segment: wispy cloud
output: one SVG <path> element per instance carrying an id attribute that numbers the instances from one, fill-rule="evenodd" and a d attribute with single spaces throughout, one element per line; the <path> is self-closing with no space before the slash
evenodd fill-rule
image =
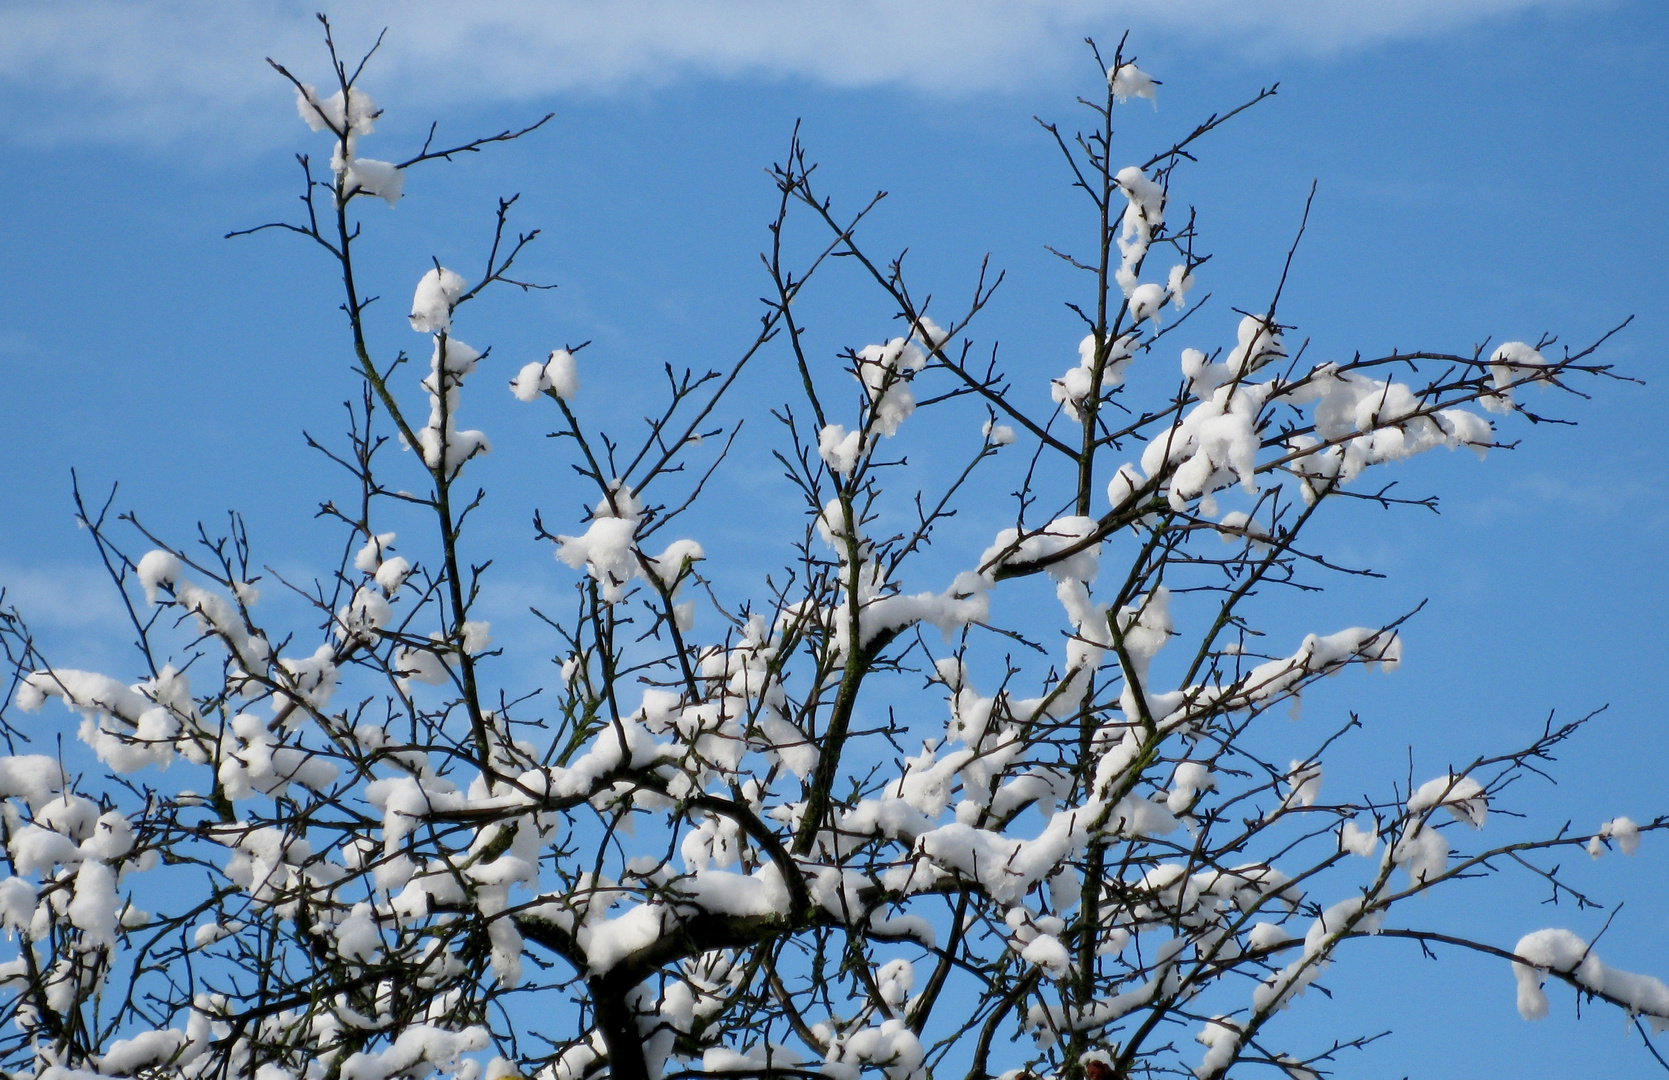
<path id="1" fill-rule="evenodd" d="M 388 26 L 377 82 L 415 104 L 517 99 L 564 93 L 597 94 L 697 77 L 805 79 L 836 86 L 896 85 L 944 95 L 1011 89 L 1054 77 L 1087 32 L 1109 37 L 1128 26 L 1159 41 L 1253 54 L 1323 54 L 1442 34 L 1494 17 L 1593 5 L 1592 0 L 1059 0 L 519 0 L 461 4 L 451 0 L 364 0 L 337 5 L 333 17 L 346 44 L 360 46 Z M 3 122 L 14 138 L 170 142 L 233 129 L 251 101 L 273 95 L 262 75 L 264 56 L 295 59 L 303 70 L 321 69 L 313 4 L 262 0 L 14 0 L 0 9 L 0 80 L 15 103 Z"/>
<path id="2" fill-rule="evenodd" d="M 32 626 L 67 630 L 108 629 L 114 627 L 119 633 L 126 619 L 116 587 L 102 570 L 73 566 L 24 566 L 0 562 L 0 588 L 7 608 L 15 607 Z"/>

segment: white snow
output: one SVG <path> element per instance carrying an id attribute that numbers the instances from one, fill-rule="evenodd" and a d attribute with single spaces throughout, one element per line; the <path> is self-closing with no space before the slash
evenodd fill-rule
<path id="1" fill-rule="evenodd" d="M 547 391 L 564 400 L 571 400 L 576 396 L 579 385 L 575 357 L 567 349 L 558 349 L 551 352 L 544 362 L 535 361 L 523 366 L 511 383 L 512 394 L 520 401 L 532 401 Z"/>
<path id="2" fill-rule="evenodd" d="M 1481 828 L 1487 819 L 1487 796 L 1482 785 L 1469 776 L 1455 778 L 1452 774 L 1436 778 L 1423 784 L 1408 800 L 1409 815 L 1421 815 L 1441 805 L 1456 820 L 1475 828 Z"/>
<path id="3" fill-rule="evenodd" d="M 1517 1006 L 1521 1016 L 1529 1020 L 1543 1019 L 1549 1012 L 1548 1002 L 1542 985 L 1548 972 L 1557 972 L 1571 976 L 1579 986 L 1616 1000 L 1632 1013 L 1644 1015 L 1655 1033 L 1669 1028 L 1669 987 L 1658 979 L 1609 967 L 1596 956 L 1587 942 L 1570 931 L 1562 929 L 1544 929 L 1524 936 L 1514 947 L 1514 953 L 1522 959 L 1512 964 L 1517 984 Z"/>
<path id="4" fill-rule="evenodd" d="M 1378 830 L 1376 825 L 1365 830 L 1357 826 L 1354 821 L 1348 821 L 1342 826 L 1340 836 L 1340 849 L 1365 858 L 1372 858 L 1379 847 Z"/>
<path id="5" fill-rule="evenodd" d="M 863 429 L 866 434 L 890 437 L 895 434 L 901 423 L 913 413 L 916 403 L 910 384 L 911 377 L 925 367 L 928 356 L 915 341 L 894 337 L 884 345 L 870 345 L 855 353 L 856 367 L 855 374 L 865 389 L 869 405 L 867 421 Z"/>
<path id="6" fill-rule="evenodd" d="M 830 424 L 821 429 L 818 440 L 819 455 L 831 471 L 842 476 L 849 476 L 855 469 L 860 458 L 867 451 L 861 430 L 848 432 L 843 425 Z"/>
<path id="7" fill-rule="evenodd" d="M 349 196 L 358 193 L 381 198 L 391 207 L 397 204 L 402 195 L 405 176 L 403 170 L 393 163 L 359 157 L 355 157 L 347 162 L 343 177 L 344 192 Z"/>
<path id="8" fill-rule="evenodd" d="M 1513 410 L 1512 388 L 1528 382 L 1544 380 L 1548 378 L 1544 370 L 1548 362 L 1540 352 L 1523 341 L 1505 342 L 1492 353 L 1489 365 L 1493 393 L 1486 394 L 1478 400 L 1490 412 L 1507 413 Z"/>
<path id="9" fill-rule="evenodd" d="M 1108 72 L 1109 85 L 1116 101 L 1124 102 L 1132 98 L 1146 98 L 1156 104 L 1156 81 L 1133 63 L 1126 62 Z"/>
<path id="10" fill-rule="evenodd" d="M 448 1071 L 455 1070 L 462 1055 L 484 1049 L 490 1042 L 489 1032 L 483 1027 L 471 1027 L 458 1031 L 450 1031 L 431 1024 L 417 1024 L 404 1029 L 387 1048 L 380 1051 L 353 1053 L 342 1062 L 339 1074 L 341 1080 L 385 1080 L 397 1076 L 422 1076 L 438 1068 Z"/>
<path id="11" fill-rule="evenodd" d="M 450 331 L 452 309 L 467 288 L 467 281 L 458 274 L 448 269 L 437 267 L 425 273 L 415 289 L 409 321 L 414 331 L 436 335 Z"/>
<path id="12" fill-rule="evenodd" d="M 673 540 L 659 555 L 651 556 L 637 549 L 635 533 L 642 520 L 642 506 L 629 488 L 616 482 L 608 495 L 597 504 L 585 533 L 578 535 L 559 535 L 556 557 L 574 569 L 583 569 L 599 583 L 601 596 L 608 603 L 619 603 L 624 599 L 626 586 L 636 578 L 654 579 L 669 590 L 677 586 L 691 564 L 705 557 L 701 544 L 689 539 Z"/>
<path id="13" fill-rule="evenodd" d="M 1016 440 L 1016 431 L 1010 426 L 998 424 L 988 419 L 982 427 L 981 433 L 992 446 L 1003 446 L 1013 444 Z"/>
<path id="14" fill-rule="evenodd" d="M 37 811 L 62 791 L 69 778 L 60 763 L 54 758 L 43 755 L 13 755 L 0 757 L 0 798 L 21 798 L 32 810 Z M 21 699 L 23 686 L 18 692 Z M 27 707 L 19 700 L 20 707 Z"/>

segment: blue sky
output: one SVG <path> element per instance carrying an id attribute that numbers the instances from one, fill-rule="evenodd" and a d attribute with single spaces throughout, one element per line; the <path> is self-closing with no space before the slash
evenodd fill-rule
<path id="1" fill-rule="evenodd" d="M 1017 365 L 1035 354 L 1038 385 L 1072 360 L 1077 333 L 1061 303 L 1072 283 L 1041 244 L 1070 247 L 1088 225 L 1032 115 L 1069 123 L 1095 74 L 1077 42 L 1087 31 L 1110 43 L 1128 23 L 1144 67 L 1163 80 L 1158 108 L 1126 111 L 1129 157 L 1278 79 L 1281 93 L 1214 137 L 1178 185 L 1216 256 L 1200 276 L 1215 299 L 1191 324 L 1202 348 L 1232 336 L 1232 307 L 1264 304 L 1313 178 L 1319 193 L 1284 306 L 1318 358 L 1399 346 L 1464 351 L 1482 338 L 1584 341 L 1635 315 L 1604 356 L 1645 387 L 1615 385 L 1557 407 L 1580 427 L 1527 429 L 1519 451 L 1412 462 L 1399 477 L 1411 491 L 1441 493 L 1444 514 L 1346 515 L 1334 550 L 1389 573 L 1385 583 L 1345 585 L 1287 618 L 1296 632 L 1389 618 L 1425 598 L 1401 673 L 1333 687 L 1306 710 L 1358 708 L 1369 722 L 1359 766 L 1328 774 L 1344 784 L 1401 775 L 1411 743 L 1424 773 L 1530 736 L 1547 712 L 1611 711 L 1561 764 L 1562 787 L 1525 796 L 1536 825 L 1648 816 L 1664 806 L 1665 549 L 1666 253 L 1669 249 L 1669 10 L 1656 3 L 1079 2 L 776 5 L 587 5 L 353 5 L 336 16 L 350 45 L 389 24 L 388 46 L 364 84 L 389 112 L 363 153 L 394 157 L 438 118 L 444 133 L 477 133 L 556 111 L 545 132 L 499 152 L 413 176 L 398 209 L 369 208 L 371 290 L 389 296 L 380 345 L 411 348 L 401 305 L 431 255 L 467 270 L 478 262 L 495 195 L 522 192 L 521 223 L 547 230 L 527 273 L 561 285 L 554 293 L 491 298 L 469 313 L 466 340 L 492 345 L 505 374 L 556 345 L 594 339 L 584 375 L 594 413 L 627 422 L 643 410 L 640 373 L 660 363 L 720 363 L 747 343 L 766 282 L 757 267 L 774 194 L 761 169 L 780 158 L 796 118 L 836 197 L 890 191 L 868 241 L 877 252 L 909 246 L 919 280 L 946 297 L 963 295 L 983 253 L 1011 275 L 985 321 Z M 259 60 L 269 54 L 320 82 L 325 68 L 304 7 L 186 3 L 17 3 L 0 12 L 0 132 L 11 164 L 0 177 L 0 418 L 9 432 L 0 576 L 64 663 L 122 673 L 124 639 L 69 509 L 69 468 L 174 538 L 237 507 L 272 565 L 308 575 L 328 565 L 335 536 L 306 520 L 336 482 L 302 443 L 301 428 L 333 435 L 352 384 L 328 266 L 275 235 L 225 242 L 222 233 L 288 213 L 297 189 L 293 153 L 327 149 L 296 120 L 291 96 Z M 1334 1002 L 1305 1001 L 1293 1022 L 1403 1030 L 1344 1069 L 1361 1076 L 1645 1076 L 1649 1063 L 1609 1012 L 1572 1023 L 1568 996 L 1537 1026 L 1518 1020 L 1505 966 L 1465 961 L 1439 967 L 1403 955 L 1393 964 L 1339 967 Z M 576 519 L 579 494 L 529 412 L 484 380 L 465 406 L 496 443 L 478 474 L 495 494 L 477 537 L 515 568 L 491 606 L 512 627 L 528 597 L 558 597 L 570 578 L 531 539 L 531 508 Z M 1609 963 L 1669 975 L 1669 854 L 1650 840 L 1641 856 L 1577 870 L 1604 898 L 1630 901 L 1600 950 Z M 1540 908 L 1538 895 L 1460 891 L 1427 915 L 1507 944 L 1545 924 L 1592 932 L 1598 920 Z M 811 317 L 830 352 L 886 334 L 877 299 L 838 280 Z M 758 423 L 725 481 L 740 506 L 783 505 Z M 752 540 L 735 514 L 702 523 L 715 567 Z M 549 646 L 515 637 L 505 662 L 535 667 Z M 786 396 L 767 379 L 750 404 L 762 409 Z"/>

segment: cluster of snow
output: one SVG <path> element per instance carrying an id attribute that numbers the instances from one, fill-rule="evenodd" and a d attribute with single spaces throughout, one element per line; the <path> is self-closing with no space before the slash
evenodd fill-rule
<path id="1" fill-rule="evenodd" d="M 830 500 L 816 522 L 821 537 L 835 551 L 843 567 L 839 580 L 843 590 L 829 610 L 816 614 L 828 627 L 833 648 L 843 651 L 851 638 L 854 607 L 858 618 L 857 636 L 860 646 L 867 646 L 883 634 L 895 634 L 910 626 L 923 622 L 936 626 L 947 640 L 967 625 L 984 620 L 989 612 L 990 576 L 969 571 L 959 574 L 943 593 L 902 594 L 886 577 L 886 567 L 858 523 L 850 521 L 845 502 L 837 498 Z M 856 591 L 849 591 L 853 576 L 846 568 L 857 560 Z"/>
<path id="2" fill-rule="evenodd" d="M 743 1053 L 721 1047 L 709 1047 L 703 1053 L 701 1065 L 703 1073 L 742 1073 L 750 1076 L 773 1075 L 772 1070 L 793 1068 L 802 1064 L 803 1058 L 791 1049 L 779 1043 L 771 1042 L 760 1044 Z"/>
<path id="3" fill-rule="evenodd" d="M 1180 985 L 1180 975 L 1177 968 L 1181 956 L 1189 943 L 1185 937 L 1174 937 L 1158 944 L 1146 968 L 1148 976 L 1143 982 L 1114 996 L 1082 1005 L 1071 1010 L 1055 1005 L 1034 1005 L 1027 1012 L 1027 1025 L 1040 1045 L 1047 1045 L 1066 1032 L 1091 1030 L 1108 1025 L 1128 1014 L 1153 1002 L 1155 998 L 1175 994 Z"/>
<path id="4" fill-rule="evenodd" d="M 1291 656 L 1258 664 L 1241 681 L 1241 692 L 1249 703 L 1270 701 L 1293 689 L 1306 677 L 1336 674 L 1350 663 L 1362 663 L 1382 671 L 1392 671 L 1400 665 L 1402 654 L 1402 638 L 1394 631 L 1361 627 L 1353 627 L 1327 635 L 1306 634 L 1299 648 Z"/>
<path id="5" fill-rule="evenodd" d="M 869 345 L 856 353 L 856 374 L 867 395 L 868 407 L 865 430 L 871 434 L 889 437 L 895 434 L 902 422 L 913 413 L 916 403 L 910 384 L 911 377 L 926 366 L 927 355 L 915 341 L 900 337 L 892 339 L 883 345 Z"/>
<path id="6" fill-rule="evenodd" d="M 1220 517 L 1217 528 L 1220 537 L 1224 543 L 1232 543 L 1242 539 L 1255 554 L 1266 553 L 1273 538 L 1269 529 L 1249 514 L 1242 511 L 1232 511 Z"/>
<path id="7" fill-rule="evenodd" d="M 658 718 L 651 712 L 653 729 L 676 736 L 698 762 L 735 766 L 748 745 L 762 752 L 773 765 L 780 761 L 795 777 L 804 778 L 814 770 L 819 754 L 815 743 L 788 717 L 789 700 L 778 673 L 785 621 L 772 628 L 757 616 L 748 622 L 740 639 L 731 649 L 711 649 L 701 657 L 699 672 L 707 690 L 707 699 L 676 711 L 676 701 L 666 701 Z M 708 777 L 704 769 L 694 770 L 699 781 Z M 645 710 L 650 711 L 651 694 L 645 693 Z"/>
<path id="8" fill-rule="evenodd" d="M 643 520 L 643 505 L 630 488 L 615 480 L 606 496 L 596 505 L 586 532 L 578 536 L 558 535 L 557 559 L 576 569 L 584 569 L 599 584 L 601 597 L 610 605 L 624 600 L 626 587 L 635 577 L 649 580 L 671 594 L 689 574 L 691 565 L 705 556 L 699 543 L 686 539 L 674 541 L 658 556 L 649 556 L 638 549 L 635 535 Z"/>
<path id="9" fill-rule="evenodd" d="M 891 1018 L 874 1027 L 869 1027 L 837 1037 L 831 1041 L 821 1072 L 833 1080 L 858 1080 L 863 1066 L 879 1067 L 888 1080 L 914 1080 L 925 1075 L 924 1066 L 926 1051 L 916 1034 L 900 1018 Z"/>
<path id="10" fill-rule="evenodd" d="M 1058 582 L 1068 581 L 1087 582 L 1093 581 L 1099 569 L 1101 543 L 1094 538 L 1098 530 L 1098 522 L 1088 517 L 1068 516 L 1055 519 L 1039 529 L 1025 532 L 1013 528 L 1000 531 L 979 559 L 980 574 L 989 580 L 1003 564 L 1048 562 L 1047 572 Z"/>
<path id="11" fill-rule="evenodd" d="M 551 352 L 546 360 L 530 362 L 521 369 L 511 383 L 512 394 L 518 399 L 525 402 L 532 401 L 542 394 L 550 393 L 564 400 L 572 400 L 578 393 L 578 374 L 574 356 L 567 349 L 558 349 Z"/>
<path id="12" fill-rule="evenodd" d="M 1323 768 L 1319 762 L 1304 762 L 1293 759 L 1285 779 L 1287 790 L 1282 801 L 1282 807 L 1312 807 L 1318 799 L 1323 776 Z"/>
<path id="13" fill-rule="evenodd" d="M 1176 693 L 1160 693 L 1150 684 L 1149 671 L 1152 661 L 1169 642 L 1174 630 L 1170 607 L 1170 590 L 1160 585 L 1137 599 L 1132 605 L 1121 608 L 1114 621 L 1119 637 L 1119 656 L 1124 682 L 1118 705 L 1128 722 L 1148 725 L 1171 713 L 1181 702 L 1181 695 Z M 1134 739 L 1134 728 L 1127 733 L 1127 739 Z"/>
<path id="14" fill-rule="evenodd" d="M 1119 171 L 1113 181 L 1126 200 L 1117 241 L 1123 259 L 1114 276 L 1128 300 L 1139 284 L 1138 276 L 1155 234 L 1164 224 L 1164 213 L 1168 196 L 1163 186 L 1152 179 L 1138 166 L 1129 166 Z"/>
<path id="15" fill-rule="evenodd" d="M 63 1080 L 91 1080 L 95 1077 L 139 1076 L 158 1066 L 169 1064 L 182 1075 L 201 1074 L 191 1066 L 208 1064 L 204 1056 L 210 1049 L 213 1041 L 227 1035 L 227 1026 L 212 1019 L 217 1005 L 213 995 L 197 995 L 183 1030 L 173 1028 L 138 1032 L 128 1038 L 114 1041 L 104 1053 L 94 1060 L 98 1072 L 65 1069 L 61 1066 L 47 1069 L 42 1075 L 48 1077 L 56 1071 Z"/>
<path id="16" fill-rule="evenodd" d="M 1530 382 L 1545 381 L 1551 378 L 1545 370 L 1548 361 L 1538 350 L 1526 343 L 1516 341 L 1502 344 L 1491 354 L 1489 370 L 1493 392 L 1482 396 L 1479 402 L 1488 410 L 1498 413 L 1507 413 L 1513 410 L 1512 388 Z"/>
<path id="17" fill-rule="evenodd" d="M 1349 483 L 1367 467 L 1408 458 L 1438 447 L 1457 448 L 1465 445 L 1481 456 L 1494 444 L 1494 430 L 1484 418 L 1459 408 L 1432 410 L 1405 384 L 1368 378 L 1324 364 L 1294 388 L 1279 395 L 1281 401 L 1298 406 L 1314 403 L 1314 434 L 1289 436 L 1284 445 L 1290 454 L 1299 455 L 1290 468 L 1302 478 L 1305 497 L 1312 502 L 1318 491 L 1334 483 Z"/>
<path id="18" fill-rule="evenodd" d="M 1016 442 L 1016 433 L 1011 426 L 996 424 L 994 420 L 987 420 L 981 429 L 981 433 L 991 446 L 996 447 L 1010 445 Z"/>
<path id="19" fill-rule="evenodd" d="M 224 796 L 234 801 L 246 799 L 255 791 L 276 798 L 286 795 L 291 782 L 317 792 L 326 790 L 337 778 L 339 771 L 336 765 L 309 750 L 285 745 L 263 720 L 246 712 L 233 717 L 220 741 L 218 777 Z"/>
<path id="20" fill-rule="evenodd" d="M 879 438 L 894 436 L 902 423 L 914 412 L 916 402 L 910 383 L 914 375 L 925 368 L 930 352 L 940 348 L 949 335 L 926 316 L 919 316 L 911 335 L 864 347 L 854 354 L 854 374 L 865 392 L 865 410 L 859 427 L 849 432 L 843 424 L 827 423 L 818 433 L 818 453 L 831 472 L 847 477 L 857 469 L 859 462 L 872 453 Z"/>
<path id="21" fill-rule="evenodd" d="M 141 558 L 135 571 L 149 604 L 156 604 L 159 588 L 166 587 L 171 590 L 175 602 L 195 619 L 201 631 L 216 637 L 225 645 L 244 672 L 253 675 L 263 672 L 271 658 L 271 647 L 265 638 L 251 629 L 241 608 L 250 604 L 253 593 L 249 589 L 234 590 L 234 600 L 200 586 L 183 577 L 183 564 L 173 553 L 163 550 L 153 550 Z"/>
<path id="22" fill-rule="evenodd" d="M 1222 364 L 1207 364 L 1203 355 L 1194 350 L 1183 351 L 1182 371 L 1190 380 L 1190 391 L 1199 401 L 1176 424 L 1153 435 L 1141 457 L 1142 469 L 1150 479 L 1168 472 L 1170 505 L 1181 512 L 1190 500 L 1199 498 L 1202 512 L 1211 516 L 1217 512 L 1210 494 L 1237 482 L 1250 494 L 1258 491 L 1257 472 L 1261 415 L 1273 386 L 1241 382 L 1245 375 L 1285 354 L 1279 334 L 1255 317 L 1248 316 L 1240 322 L 1239 343 Z"/>
<path id="23" fill-rule="evenodd" d="M 0 924 L 8 937 L 23 935 L 26 942 L 51 940 L 55 925 L 62 935 L 57 953 L 42 960 L 44 997 L 53 1012 L 68 1012 L 83 991 L 102 989 L 123 929 L 145 925 L 150 917 L 121 896 L 120 883 L 130 872 L 150 870 L 158 862 L 154 850 L 137 850 L 138 839 L 130 818 L 68 790 L 70 781 L 57 761 L 36 754 L 0 758 L 0 796 L 21 802 L 30 812 L 26 819 L 9 800 L 4 807 L 6 853 L 12 874 L 0 880 Z M 22 955 L 0 966 L 0 986 L 23 981 L 29 972 Z M 26 1006 L 17 1017 L 18 1026 L 29 1030 L 34 1008 Z"/>
<path id="24" fill-rule="evenodd" d="M 1194 805 L 1199 796 L 1216 789 L 1217 782 L 1211 771 L 1204 763 L 1185 761 L 1177 764 L 1173 772 L 1171 788 L 1166 800 L 1167 808 L 1174 814 L 1183 814 Z"/>
<path id="25" fill-rule="evenodd" d="M 1367 467 L 1405 459 L 1438 447 L 1469 447 L 1481 455 L 1495 442 L 1493 428 L 1483 417 L 1459 408 L 1436 408 L 1405 383 L 1373 379 L 1330 363 L 1317 366 L 1302 378 L 1254 380 L 1250 376 L 1287 356 L 1279 328 L 1264 318 L 1248 315 L 1239 322 L 1237 345 L 1218 363 L 1192 347 L 1181 352 L 1181 370 L 1194 403 L 1176 423 L 1153 434 L 1140 460 L 1146 477 L 1165 481 L 1171 506 L 1180 513 L 1197 498 L 1201 514 L 1216 515 L 1215 493 L 1238 483 L 1248 494 L 1259 491 L 1258 475 L 1281 464 L 1300 479 L 1302 495 L 1311 502 L 1329 486 L 1351 482 Z M 1279 405 L 1311 410 L 1312 424 L 1279 441 L 1280 462 L 1259 461 L 1272 407 Z"/>
<path id="26" fill-rule="evenodd" d="M 420 384 L 429 396 L 431 410 L 427 425 L 415 432 L 425 465 L 453 481 L 467 461 L 490 450 L 490 444 L 482 431 L 457 429 L 456 418 L 464 378 L 473 372 L 482 354 L 450 335 L 452 311 L 462 295 L 466 283 L 459 275 L 439 267 L 426 272 L 415 291 L 410 321 L 414 329 L 434 336 L 429 375 Z"/>
<path id="27" fill-rule="evenodd" d="M 1624 815 L 1603 823 L 1599 830 L 1590 840 L 1586 848 L 1591 857 L 1598 859 L 1606 849 L 1608 840 L 1614 840 L 1625 855 L 1633 856 L 1637 851 L 1640 843 L 1638 824 Z"/>
<path id="28" fill-rule="evenodd" d="M 449 1072 L 457 1071 L 462 1055 L 484 1049 L 489 1043 L 489 1032 L 484 1027 L 469 1027 L 455 1032 L 429 1024 L 420 1024 L 403 1029 L 388 1047 L 379 1051 L 353 1053 L 342 1062 L 338 1074 L 342 1080 L 388 1080 L 392 1077 L 425 1075 L 437 1069 Z"/>
<path id="29" fill-rule="evenodd" d="M 860 459 L 867 449 L 862 430 L 849 431 L 842 424 L 827 424 L 820 430 L 818 440 L 819 455 L 832 472 L 842 476 L 850 476 L 855 470 Z"/>
<path id="30" fill-rule="evenodd" d="M 1121 103 L 1133 98 L 1145 98 L 1156 104 L 1156 81 L 1133 63 L 1127 62 L 1108 70 L 1107 75 L 1110 89 L 1116 101 Z"/>
<path id="31" fill-rule="evenodd" d="M 1195 1037 L 1196 1041 L 1208 1048 L 1207 1052 L 1193 1071 L 1198 1080 L 1205 1080 L 1220 1075 L 1236 1058 L 1239 1052 L 1244 1033 L 1239 1024 L 1231 1018 L 1219 1016 L 1208 1019 Z"/>
<path id="32" fill-rule="evenodd" d="M 1632 1014 L 1646 1017 L 1654 1033 L 1669 1029 L 1669 987 L 1658 979 L 1609 967 L 1594 954 L 1590 944 L 1570 931 L 1562 929 L 1545 929 L 1526 935 L 1515 945 L 1513 969 L 1518 986 L 1517 1009 L 1527 1021 L 1547 1017 L 1549 1006 L 1542 985 L 1548 973 L 1555 972 L 1570 978 L 1580 987 L 1622 1005 Z"/>
<path id="33" fill-rule="evenodd" d="M 382 113 L 367 94 L 353 86 L 321 100 L 312 84 L 300 84 L 297 93 L 297 111 L 313 131 L 329 131 L 337 140 L 332 159 L 332 168 L 338 179 L 339 198 L 344 202 L 358 194 L 382 198 L 392 207 L 399 201 L 403 190 L 404 172 L 394 163 L 358 157 L 357 146 L 360 137 L 375 131 L 374 122 Z"/>
<path id="34" fill-rule="evenodd" d="M 1099 391 L 1103 392 L 1122 384 L 1125 372 L 1134 355 L 1137 338 L 1133 332 L 1106 342 L 1104 349 L 1099 350 L 1096 335 L 1091 333 L 1079 342 L 1079 364 L 1051 382 L 1050 396 L 1073 422 L 1081 422 L 1086 414 L 1086 402 L 1098 391 L 1093 372 L 1099 357 L 1102 367 Z"/>
<path id="35" fill-rule="evenodd" d="M 1188 292 L 1192 290 L 1195 284 L 1194 276 L 1186 264 L 1174 264 L 1169 272 L 1165 288 L 1176 310 L 1183 310 L 1187 304 L 1186 297 Z"/>
<path id="36" fill-rule="evenodd" d="M 1302 954 L 1283 968 L 1266 978 L 1252 993 L 1252 1006 L 1257 1013 L 1264 1014 L 1285 1009 L 1294 997 L 1302 995 L 1330 964 L 1334 946 L 1348 934 L 1377 933 L 1383 919 L 1383 909 L 1364 903 L 1364 897 L 1357 896 L 1338 902 L 1324 910 L 1312 923 L 1304 938 Z"/>
<path id="37" fill-rule="evenodd" d="M 1108 485 L 1107 494 L 1109 504 L 1116 510 L 1123 510 L 1129 507 L 1146 485 L 1141 473 L 1131 464 L 1125 463 L 1116 470 Z"/>
<path id="38" fill-rule="evenodd" d="M 1412 884 L 1432 882 L 1446 870 L 1451 850 L 1447 841 L 1430 821 L 1431 814 L 1440 806 L 1456 820 L 1474 828 L 1481 828 L 1487 819 L 1487 795 L 1482 785 L 1470 776 L 1460 777 L 1446 775 L 1427 782 L 1414 792 L 1408 801 L 1403 833 L 1389 852 L 1390 859 L 1407 873 Z"/>
<path id="39" fill-rule="evenodd" d="M 1341 827 L 1340 838 L 1340 849 L 1364 858 L 1372 858 L 1378 850 L 1379 842 L 1377 825 L 1365 830 L 1356 825 L 1354 821 L 1348 821 Z"/>
<path id="40" fill-rule="evenodd" d="M 410 683 L 415 682 L 431 685 L 444 685 L 452 676 L 451 669 L 459 663 L 460 652 L 477 656 L 491 645 L 490 625 L 487 621 L 469 620 L 462 625 L 462 640 L 454 644 L 441 632 L 432 632 L 429 636 L 430 644 L 422 646 L 415 645 L 402 647 L 393 655 L 391 668 L 399 676 L 401 685 L 409 691 Z"/>
<path id="41" fill-rule="evenodd" d="M 452 311 L 467 289 L 467 282 L 460 274 L 438 266 L 424 273 L 415 290 L 411 312 L 408 319 L 413 330 L 419 333 L 442 334 L 450 332 Z"/>
<path id="42" fill-rule="evenodd" d="M 386 594 L 391 594 L 398 589 L 410 572 L 410 564 L 402 558 L 389 556 L 398 534 L 390 532 L 371 535 L 355 555 L 353 562 L 355 569 L 372 577 Z"/>

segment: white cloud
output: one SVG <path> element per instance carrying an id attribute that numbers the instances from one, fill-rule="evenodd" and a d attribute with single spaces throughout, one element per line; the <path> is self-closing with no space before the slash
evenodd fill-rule
<path id="1" fill-rule="evenodd" d="M 65 565 L 46 567 L 0 563 L 0 584 L 6 608 L 15 607 L 31 626 L 73 630 L 97 629 L 121 634 L 127 618 L 115 586 L 103 571 Z"/>
<path id="2" fill-rule="evenodd" d="M 1127 25 L 1152 41 L 1256 55 L 1327 54 L 1396 40 L 1436 36 L 1492 17 L 1594 4 L 1592 0 L 967 0 L 500 0 L 493 2 L 363 0 L 336 4 L 333 17 L 345 49 L 362 48 L 384 25 L 390 28 L 374 82 L 409 103 L 432 107 L 469 100 L 518 99 L 562 93 L 605 93 L 693 76 L 803 78 L 837 86 L 899 85 L 937 93 L 1000 91 L 1051 79 L 1068 64 L 1086 33 L 1112 39 Z M 14 137 L 53 141 L 89 137 L 153 144 L 237 129 L 248 103 L 274 95 L 261 61 L 267 54 L 294 64 L 305 77 L 325 82 L 312 3 L 259 0 L 11 0 L 0 12 L 0 80 L 28 105 L 2 121 Z"/>

